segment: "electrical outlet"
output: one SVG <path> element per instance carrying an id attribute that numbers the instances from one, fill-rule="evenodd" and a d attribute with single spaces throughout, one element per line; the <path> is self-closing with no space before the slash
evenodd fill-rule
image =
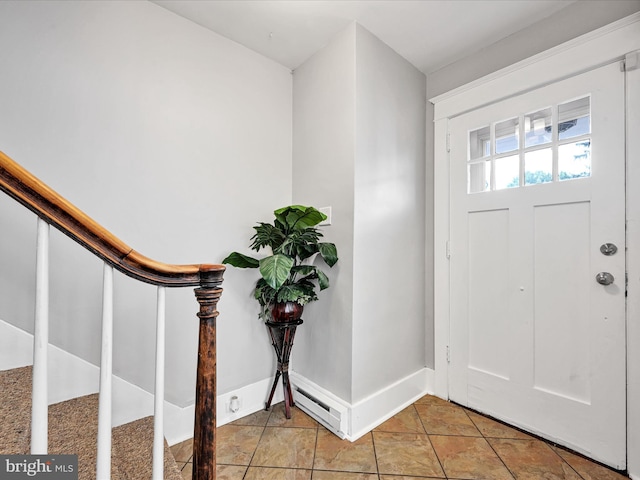
<path id="1" fill-rule="evenodd" d="M 241 408 L 241 400 L 238 396 L 234 395 L 229 400 L 228 406 L 228 410 L 233 413 L 237 413 Z"/>

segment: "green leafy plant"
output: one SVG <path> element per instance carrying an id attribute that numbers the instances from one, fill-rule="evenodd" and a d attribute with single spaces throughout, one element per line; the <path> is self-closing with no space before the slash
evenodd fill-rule
<path id="1" fill-rule="evenodd" d="M 258 268 L 261 276 L 256 284 L 254 295 L 261 307 L 260 317 L 266 320 L 270 320 L 270 308 L 274 303 L 295 302 L 301 305 L 317 300 L 317 288 L 323 290 L 329 287 L 329 279 L 321 269 L 310 262 L 312 256 L 318 254 L 330 268 L 338 261 L 337 250 L 334 244 L 320 241 L 322 233 L 315 227 L 328 217 L 313 207 L 291 205 L 274 211 L 275 220 L 273 224 L 259 222 L 254 228 L 256 232 L 251 238 L 250 248 L 257 252 L 264 248 L 270 249 L 272 254 L 261 259 L 257 259 L 238 252 L 232 252 L 221 262 L 240 268 Z"/>

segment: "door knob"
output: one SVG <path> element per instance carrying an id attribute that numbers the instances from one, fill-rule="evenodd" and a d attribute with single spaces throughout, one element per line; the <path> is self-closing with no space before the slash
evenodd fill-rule
<path id="1" fill-rule="evenodd" d="M 599 284 L 604 285 L 609 285 L 613 283 L 614 281 L 614 276 L 608 272 L 601 272 L 596 275 L 596 280 Z"/>

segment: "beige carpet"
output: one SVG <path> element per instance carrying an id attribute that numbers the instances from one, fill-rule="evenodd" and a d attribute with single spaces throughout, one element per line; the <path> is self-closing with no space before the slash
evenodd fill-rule
<path id="1" fill-rule="evenodd" d="M 30 426 L 31 418 L 32 367 L 24 367 L 0 372 L 0 454 L 23 454 L 29 451 Z"/>
<path id="2" fill-rule="evenodd" d="M 49 436 L 48 445 L 50 454 L 77 454 L 79 480 L 96 480 L 96 470 L 98 399 L 98 393 L 48 406 Z M 31 395 L 31 366 L 17 369 L 0 372 L 0 454 L 25 454 L 29 452 Z M 112 429 L 112 457 L 111 478 L 119 480 L 140 480 L 151 479 L 152 467 L 153 417 L 147 417 Z M 181 474 L 174 459 L 165 441 L 165 480 L 182 480 Z"/>
<path id="3" fill-rule="evenodd" d="M 149 416 L 121 426 L 114 428 L 112 444 L 113 450 L 113 456 L 116 462 L 116 466 L 121 479 L 133 480 L 144 479 L 151 479 L 152 475 L 153 422 L 153 417 Z M 164 469 L 164 478 L 170 480 L 184 480 L 165 440 Z M 132 438 L 137 440 L 132 442 Z"/>

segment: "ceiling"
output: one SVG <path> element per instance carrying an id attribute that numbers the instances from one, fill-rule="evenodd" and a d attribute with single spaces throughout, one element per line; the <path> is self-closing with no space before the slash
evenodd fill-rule
<path id="1" fill-rule="evenodd" d="M 333 37 L 355 20 L 426 74 L 431 73 L 494 43 L 545 18 L 566 7 L 577 0 L 318 0 L 153 0 L 156 4 L 255 51 L 293 70 L 330 42 Z"/>

